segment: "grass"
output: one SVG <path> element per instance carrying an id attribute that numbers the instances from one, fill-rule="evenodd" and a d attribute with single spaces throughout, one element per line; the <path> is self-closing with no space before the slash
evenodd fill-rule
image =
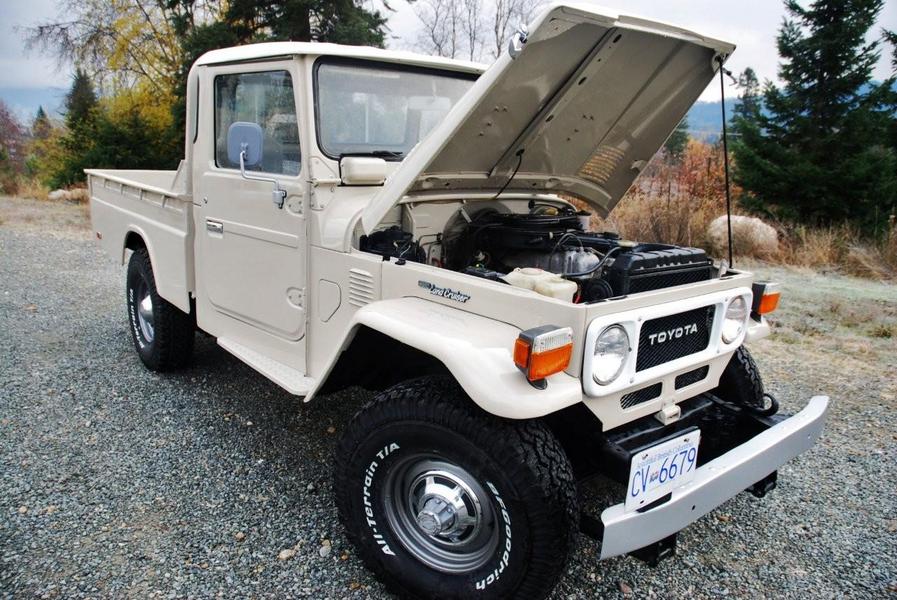
<path id="1" fill-rule="evenodd" d="M 89 238 L 91 233 L 89 210 L 89 205 L 84 203 L 54 202 L 24 198 L 15 198 L 0 196 L 0 226 L 30 231 L 37 231 L 53 236 L 81 238 Z"/>

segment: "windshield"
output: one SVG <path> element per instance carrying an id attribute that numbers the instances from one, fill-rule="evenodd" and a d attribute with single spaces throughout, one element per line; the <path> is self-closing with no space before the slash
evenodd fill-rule
<path id="1" fill-rule="evenodd" d="M 318 63 L 315 76 L 317 137 L 322 151 L 333 159 L 346 155 L 368 155 L 379 156 L 389 160 L 400 160 L 447 115 L 450 110 L 476 79 L 477 75 L 371 62 L 331 60 Z"/>

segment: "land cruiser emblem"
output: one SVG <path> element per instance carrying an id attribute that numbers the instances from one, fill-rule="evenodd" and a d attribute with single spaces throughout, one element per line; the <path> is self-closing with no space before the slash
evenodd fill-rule
<path id="1" fill-rule="evenodd" d="M 695 334 L 698 332 L 697 324 L 693 323 L 687 325 L 648 335 L 650 345 L 660 344 L 674 339 L 678 339 L 688 335 Z"/>
<path id="2" fill-rule="evenodd" d="M 430 294 L 444 298 L 451 299 L 465 304 L 470 298 L 470 296 L 459 291 L 454 290 L 436 285 L 419 279 L 418 285 L 422 288 L 428 290 Z"/>

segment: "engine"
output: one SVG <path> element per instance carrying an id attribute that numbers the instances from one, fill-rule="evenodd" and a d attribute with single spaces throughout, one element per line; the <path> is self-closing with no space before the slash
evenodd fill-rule
<path id="1" fill-rule="evenodd" d="M 662 244 L 640 243 L 623 240 L 615 233 L 586 231 L 587 215 L 547 205 L 535 205 L 525 214 L 504 212 L 491 208 L 481 209 L 472 216 L 461 210 L 448 222 L 442 235 L 425 242 L 394 227 L 362 239 L 362 248 L 382 254 L 432 264 L 471 275 L 535 289 L 541 293 L 588 303 L 641 292 L 708 280 L 717 276 L 717 270 L 703 250 Z M 550 275 L 549 291 L 544 292 L 533 283 L 541 280 Z"/>

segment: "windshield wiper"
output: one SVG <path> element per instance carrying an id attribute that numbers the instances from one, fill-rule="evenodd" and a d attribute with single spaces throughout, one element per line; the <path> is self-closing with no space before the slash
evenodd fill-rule
<path id="1" fill-rule="evenodd" d="M 339 158 L 353 156 L 372 156 L 387 159 L 385 160 L 394 159 L 403 159 L 405 155 L 404 152 L 385 150 L 372 150 L 370 151 L 365 151 L 341 153 Z"/>

